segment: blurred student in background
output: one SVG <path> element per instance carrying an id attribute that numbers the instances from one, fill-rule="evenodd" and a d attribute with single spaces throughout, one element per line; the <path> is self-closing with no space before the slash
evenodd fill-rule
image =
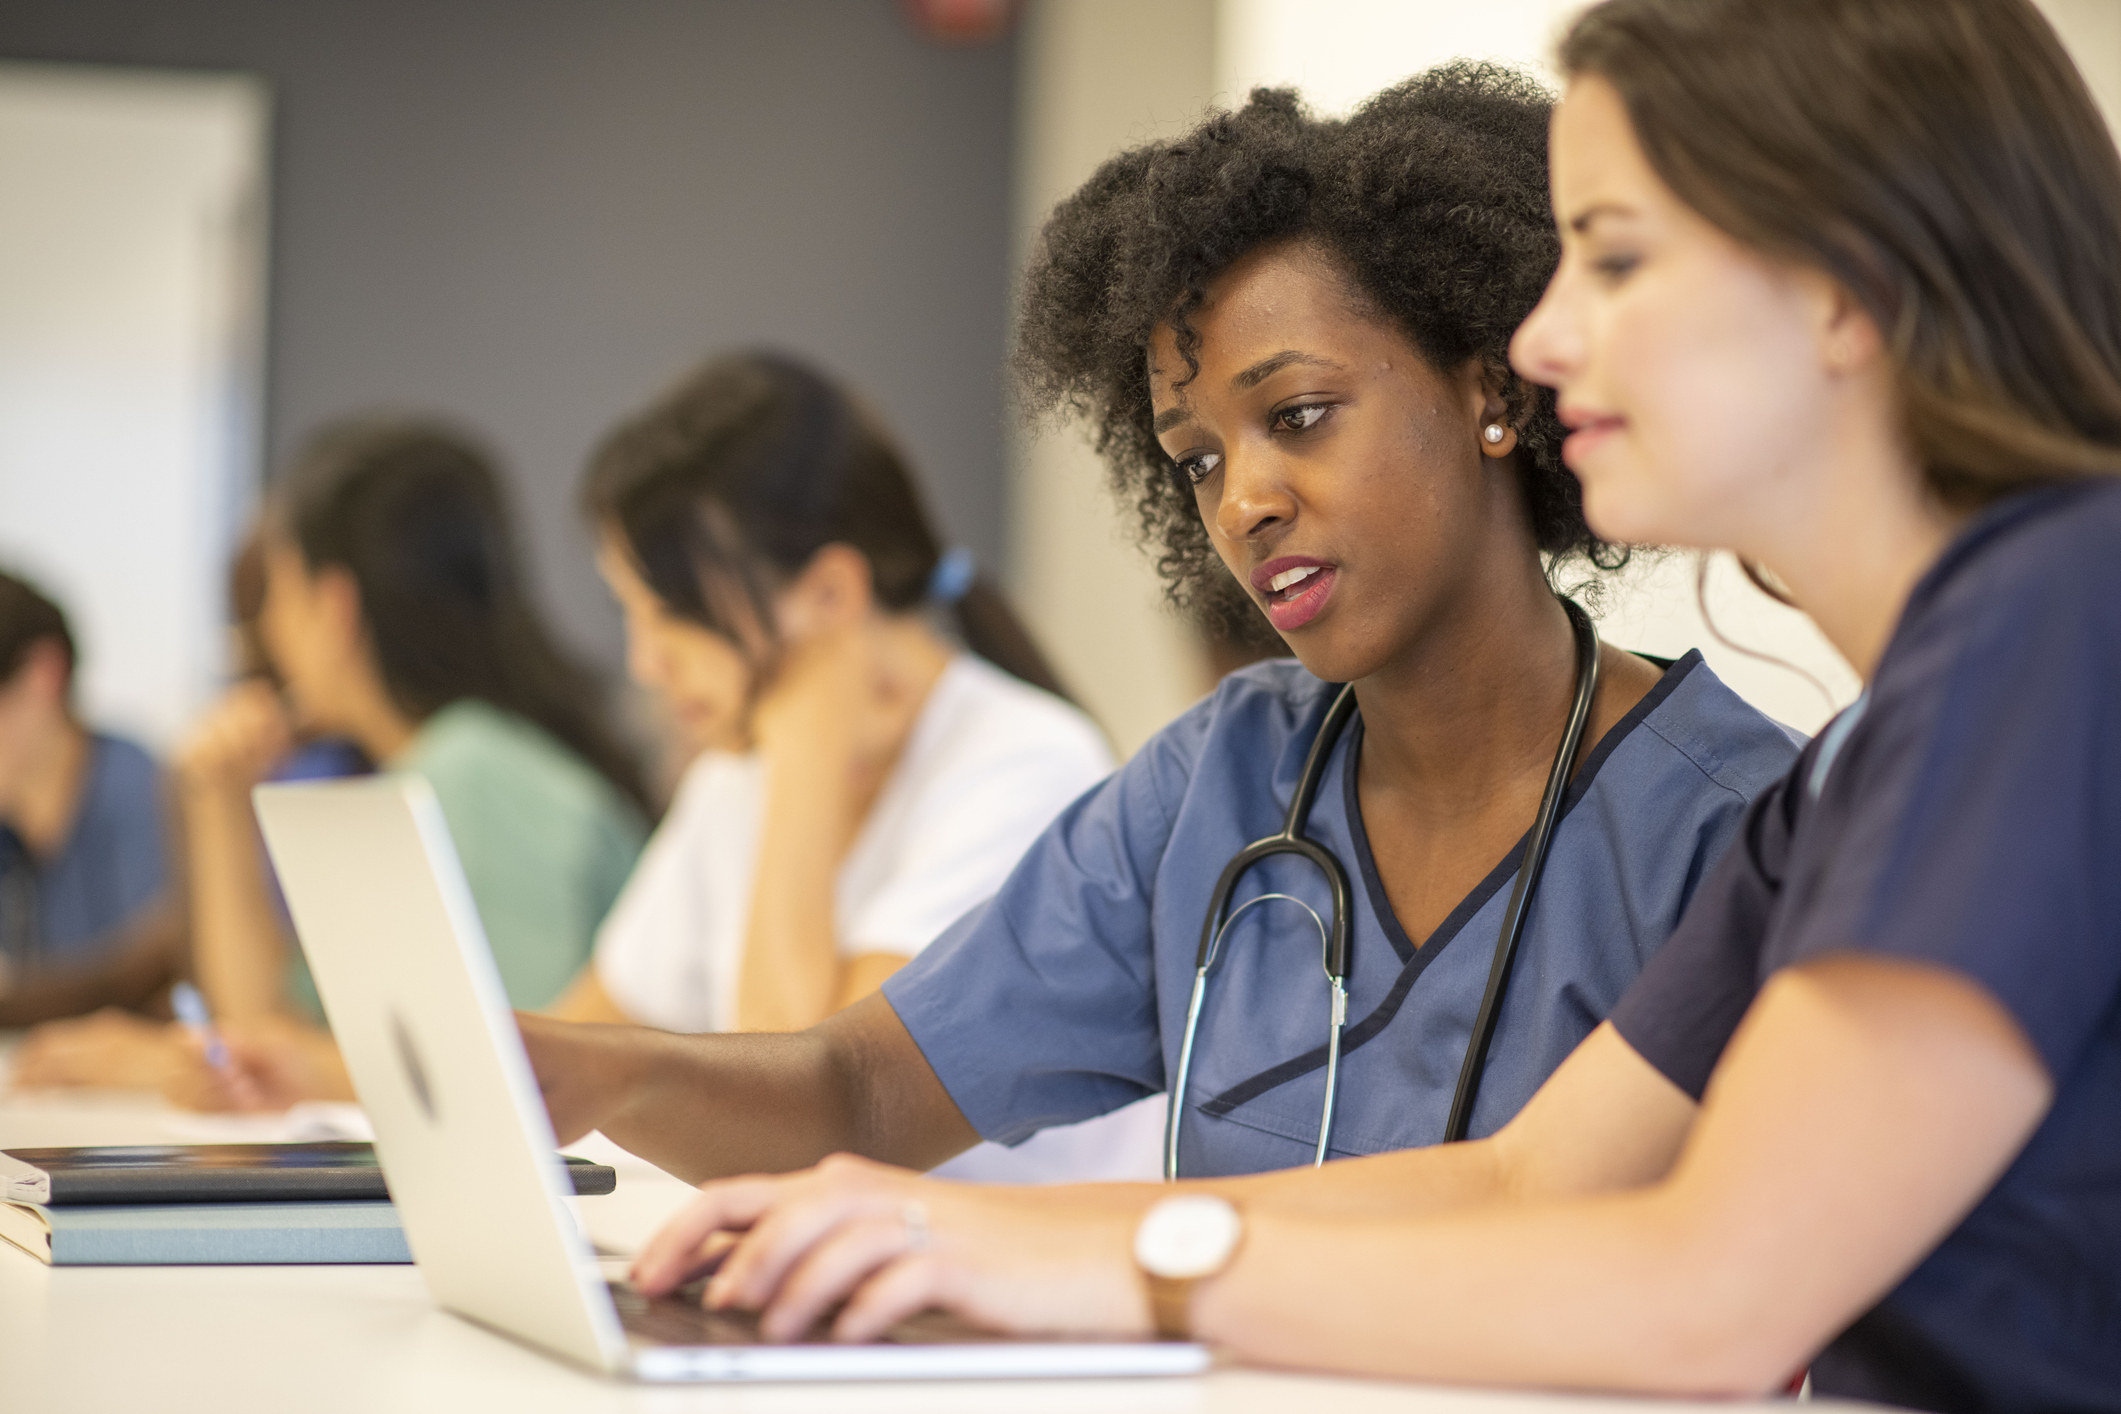
<path id="1" fill-rule="evenodd" d="M 599 535 L 599 568 L 624 610 L 631 674 L 660 699 L 698 755 L 599 937 L 594 959 L 551 1011 L 572 1020 L 636 1022 L 673 1031 L 800 1030 L 866 996 L 953 921 L 989 897 L 1049 820 L 1113 766 L 1099 730 L 1061 695 L 1053 673 L 997 592 L 935 533 L 904 459 L 868 413 L 818 372 L 784 357 L 749 353 L 710 361 L 605 439 L 585 479 L 584 503 Z M 959 1159 L 951 1173 L 1007 1180 L 1151 1174 L 1159 1116 L 1144 1111 L 1046 1135 L 1012 1152 L 993 1145 Z M 250 1093 L 222 1092 L 222 1102 L 284 1104 L 307 1094 L 300 1056 L 276 1039 L 238 1048 Z M 942 612 L 964 650 L 930 621 Z"/>
<path id="2" fill-rule="evenodd" d="M 214 759 L 217 745 L 235 723 L 255 713 L 267 717 L 266 731 L 286 745 L 264 779 L 282 781 L 340 778 L 372 772 L 375 765 L 355 742 L 343 735 L 305 728 L 291 719 L 286 699 L 286 684 L 265 644 L 262 627 L 267 595 L 266 524 L 261 517 L 246 536 L 230 565 L 231 652 L 236 666 L 231 686 L 219 701 L 200 717 L 172 761 L 178 801 L 183 806 L 196 763 Z M 188 865 L 195 872 L 201 863 L 193 858 Z"/>
<path id="3" fill-rule="evenodd" d="M 199 746 L 223 736 L 232 720 L 262 713 L 278 719 L 280 683 L 257 629 L 266 591 L 262 527 L 254 524 L 231 562 L 228 583 L 234 682 L 221 701 L 207 711 L 174 757 L 171 784 L 176 807 L 171 857 L 178 869 L 170 907 L 156 911 L 155 947 L 139 956 L 124 985 L 84 985 L 84 977 L 107 978 L 108 968 L 56 974 L 36 990 L 49 995 L 65 980 L 66 995 L 24 1012 L 33 1016 L 68 1017 L 39 1024 L 15 1059 L 13 1079 L 31 1086 L 90 1086 L 160 1089 L 185 1058 L 180 1039 L 164 1025 L 170 1011 L 164 985 L 189 965 L 191 930 L 197 929 L 198 894 L 186 885 L 202 871 L 225 875 L 232 865 L 209 847 L 205 855 L 186 847 L 183 813 L 189 764 Z M 289 733 L 292 746 L 267 776 L 274 780 L 316 779 L 366 773 L 373 765 L 349 740 Z M 233 868 L 245 874 L 257 866 L 237 861 Z"/>
<path id="4" fill-rule="evenodd" d="M 526 597 L 497 473 L 484 453 L 458 434 L 428 423 L 370 420 L 341 423 L 313 437 L 268 509 L 263 542 L 265 593 L 258 623 L 264 649 L 284 684 L 286 704 L 263 680 L 242 684 L 203 721 L 182 753 L 178 776 L 189 858 L 196 975 L 228 1034 L 273 1035 L 284 1063 L 271 1096 L 228 1096 L 188 1050 L 167 1083 L 178 1098 L 205 1104 L 350 1097 L 344 1076 L 270 882 L 248 795 L 269 774 L 284 778 L 298 732 L 342 740 L 385 769 L 422 774 L 438 794 L 511 1001 L 526 1009 L 550 1004 L 586 960 L 596 928 L 631 870 L 643 833 L 643 797 L 632 761 L 601 725 L 594 682 L 559 653 Z M 58 1075 L 32 1046 L 17 1077 L 30 1083 L 103 1079 L 78 1063 Z M 302 774 L 339 774 L 323 762 Z"/>
<path id="5" fill-rule="evenodd" d="M 598 531 L 600 570 L 624 611 L 632 676 L 657 695 L 699 753 L 583 974 L 556 1013 L 573 1020 L 635 1021 L 672 1030 L 800 1030 L 870 992 L 938 931 L 988 895 L 1050 816 L 1112 769 L 1099 730 L 1062 696 L 1050 667 L 964 551 L 944 551 L 898 451 L 847 396 L 808 368 L 773 356 L 739 355 L 710 362 L 604 441 L 584 483 L 585 506 Z M 960 652 L 928 621 L 931 608 L 947 610 L 971 652 Z"/>
<path id="6" fill-rule="evenodd" d="M 66 617 L 58 605 L 20 578 L 0 572 L 0 1025 L 22 1025 L 111 1005 L 142 1004 L 169 980 L 181 955 L 181 912 L 171 897 L 160 773 L 147 751 L 129 740 L 90 729 L 76 714 L 73 694 L 78 654 Z"/>
<path id="7" fill-rule="evenodd" d="M 566 1019 L 638 1022 L 675 1031 L 800 1030 L 865 997 L 958 917 L 991 896 L 1037 833 L 1114 764 L 1097 727 L 1070 703 L 1026 631 L 964 550 L 944 548 L 898 449 L 853 398 L 808 367 L 770 354 L 743 354 L 710 361 L 605 440 L 585 477 L 584 504 L 598 531 L 600 570 L 625 612 L 630 668 L 702 751 L 599 939 L 595 960 L 555 1012 Z M 1015 1152 L 991 1145 L 958 1161 L 951 1173 L 1028 1179 L 1153 1171 L 1154 1117 L 1131 1116 L 1055 1134 Z M 930 619 L 941 612 L 969 651 L 960 651 Z"/>

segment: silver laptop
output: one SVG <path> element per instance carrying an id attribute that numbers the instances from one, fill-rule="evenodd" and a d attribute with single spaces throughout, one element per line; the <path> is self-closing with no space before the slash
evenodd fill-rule
<path id="1" fill-rule="evenodd" d="M 935 1316 L 905 1323 L 880 1344 L 764 1344 L 749 1319 L 701 1310 L 693 1300 L 647 1300 L 621 1284 L 608 1284 L 565 1202 L 568 1189 L 553 1134 L 441 810 L 429 786 L 414 776 L 259 788 L 254 798 L 266 841 L 352 1080 L 375 1130 L 377 1151 L 414 1257 L 435 1299 L 446 1309 L 591 1368 L 653 1381 L 845 1380 L 1173 1375 L 1200 1372 L 1210 1362 L 1203 1346 L 1169 1341 L 1034 1341 L 990 1338 Z"/>

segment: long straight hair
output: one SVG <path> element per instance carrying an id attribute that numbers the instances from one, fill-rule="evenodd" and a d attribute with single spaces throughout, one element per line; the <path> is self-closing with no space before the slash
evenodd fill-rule
<path id="1" fill-rule="evenodd" d="M 1566 74 L 1599 76 L 1618 92 L 1649 163 L 1681 200 L 1744 245 L 1827 272 L 1865 308 L 1884 336 L 1897 370 L 1906 438 L 1932 489 L 1946 504 L 1972 509 L 2032 484 L 2121 472 L 2121 158 L 2086 86 L 2049 25 L 2028 0 L 1605 0 L 1576 21 L 1559 50 Z"/>
<path id="2" fill-rule="evenodd" d="M 829 543 L 847 544 L 868 559 L 876 601 L 888 612 L 911 612 L 927 601 L 944 550 L 903 457 L 874 419 L 814 368 L 782 355 L 755 352 L 719 357 L 697 368 L 649 407 L 614 430 L 595 452 L 585 477 L 582 500 L 590 519 L 619 533 L 648 586 L 677 614 L 734 640 L 726 593 L 739 594 L 756 622 L 772 632 L 771 593 Z M 975 573 L 949 603 L 967 647 L 1025 682 L 1065 697 L 1056 674 L 988 576 Z"/>
<path id="3" fill-rule="evenodd" d="M 416 723 L 458 700 L 476 699 L 532 722 L 595 768 L 630 801 L 649 808 L 637 763 L 604 726 L 597 682 L 559 650 L 525 591 L 506 502 L 494 462 L 473 440 L 452 428 L 428 421 L 373 418 L 340 422 L 320 430 L 304 445 L 272 500 L 270 513 L 312 570 L 338 565 L 353 577 L 383 682 L 397 708 Z"/>

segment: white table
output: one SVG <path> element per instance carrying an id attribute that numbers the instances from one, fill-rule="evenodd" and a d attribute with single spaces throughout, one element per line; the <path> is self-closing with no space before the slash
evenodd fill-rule
<path id="1" fill-rule="evenodd" d="M 507 1414 L 591 1414 L 595 1411 L 731 1410 L 759 1414 L 860 1410 L 882 1414 L 1004 1410 L 1011 1414 L 1165 1411 L 1235 1414 L 1327 1409 L 1332 1414 L 1586 1414 L 1629 1409 L 1730 1411 L 1742 1406 L 1589 1399 L 1446 1389 L 1230 1369 L 1191 1379 L 908 1384 L 650 1387 L 608 1380 L 580 1371 L 434 1308 L 412 1266 L 321 1266 L 49 1268 L 0 1241 L 0 1411 L 215 1411 L 503 1411 Z M 0 1093 L 0 1148 L 82 1144 L 239 1141 L 276 1137 L 268 1124 L 182 1115 L 145 1096 L 27 1097 Z M 573 1200 L 600 1247 L 631 1251 L 689 1191 L 680 1181 L 595 1140 L 569 1150 L 615 1164 L 621 1175 L 614 1195 Z"/>

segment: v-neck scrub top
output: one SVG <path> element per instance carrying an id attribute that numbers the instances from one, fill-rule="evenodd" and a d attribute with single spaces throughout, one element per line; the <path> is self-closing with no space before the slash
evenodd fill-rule
<path id="1" fill-rule="evenodd" d="M 1832 724 L 1785 782 L 1763 795 L 1675 937 L 1613 1014 L 1615 1029 L 1650 1064 L 1697 1099 L 1756 994 L 1776 972 L 1830 954 L 1879 956 L 1946 969 L 1979 987 L 2015 1019 L 2055 1086 L 2050 1110 L 1993 1186 L 1920 1263 L 1811 1362 L 1818 1393 L 1935 1411 L 2121 1411 L 2121 606 L 2110 581 L 2121 550 L 2121 485 L 2106 480 L 2015 495 L 1974 518 L 1913 590 L 1863 701 Z"/>
<path id="2" fill-rule="evenodd" d="M 999 891 L 884 984 L 886 996 L 958 1106 L 983 1137 L 1008 1144 L 1163 1091 L 1176 1066 L 1203 918 L 1218 875 L 1237 850 L 1280 827 L 1318 726 L 1339 689 L 1282 660 L 1243 669 L 1142 748 L 1119 772 L 1071 806 L 1036 842 Z M 1611 1008 L 1674 927 L 1697 883 L 1733 837 L 1749 800 L 1790 768 L 1800 741 L 1733 695 L 1694 653 L 1668 668 L 1654 689 L 1597 744 L 1571 784 L 1534 899 L 1471 1122 L 1475 1136 L 1500 1128 Z M 1439 1142 L 1522 845 L 1515 846 L 1417 951 L 1391 914 L 1354 802 L 1359 727 L 1351 724 L 1328 761 L 1307 833 L 1343 860 L 1353 892 L 1351 997 L 1333 1154 L 1346 1157 Z M 1328 998 L 1316 925 L 1295 905 L 1273 901 L 1250 909 L 1229 928 L 1210 984 L 1191 1075 L 1180 1168 L 1191 1176 L 1254 1172 L 1309 1163 L 1320 1117 Z M 1302 861 L 1276 857 L 1250 870 L 1235 898 L 1290 892 L 1326 916 L 1325 880 Z"/>

